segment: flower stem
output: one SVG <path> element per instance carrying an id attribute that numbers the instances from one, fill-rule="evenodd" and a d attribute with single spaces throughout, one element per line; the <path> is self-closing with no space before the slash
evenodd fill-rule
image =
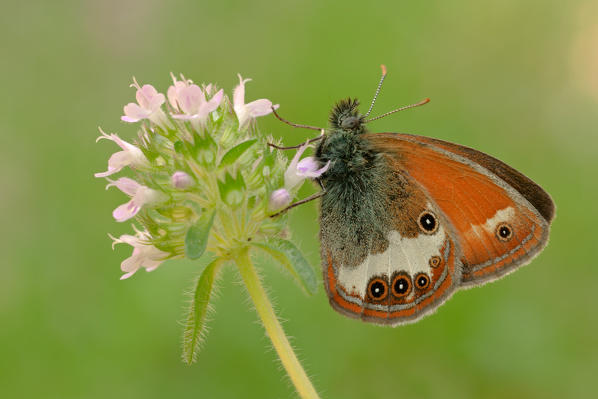
<path id="1" fill-rule="evenodd" d="M 280 324 L 248 254 L 248 250 L 244 248 L 237 256 L 235 260 L 239 269 L 250 296 L 255 306 L 256 310 L 262 321 L 265 329 L 285 369 L 301 398 L 319 398 L 317 393 L 298 360 Z"/>

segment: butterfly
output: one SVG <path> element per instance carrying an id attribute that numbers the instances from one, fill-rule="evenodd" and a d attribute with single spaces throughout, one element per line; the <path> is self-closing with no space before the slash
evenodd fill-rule
<path id="1" fill-rule="evenodd" d="M 368 112 L 362 115 L 358 109 L 359 101 L 350 99 L 342 100 L 334 108 L 329 117 L 330 127 L 309 142 L 317 142 L 315 157 L 320 165 L 330 164 L 328 168 L 317 180 L 323 191 L 307 199 L 293 204 L 287 208 L 321 197 L 320 216 L 320 240 L 324 284 L 331 306 L 343 315 L 377 324 L 394 326 L 415 321 L 434 311 L 460 289 L 483 284 L 499 279 L 531 261 L 547 245 L 550 226 L 555 214 L 555 206 L 549 194 L 529 178 L 494 157 L 471 148 L 437 139 L 402 133 L 370 133 L 366 128 L 367 123 L 395 112 L 425 104 L 430 100 L 397 109 L 372 119 L 367 119 L 372 109 L 386 75 L 386 68 L 382 66 L 383 73 Z M 273 111 L 276 117 L 292 126 L 321 130 L 315 127 L 290 123 Z M 276 147 L 284 149 L 297 147 Z"/>

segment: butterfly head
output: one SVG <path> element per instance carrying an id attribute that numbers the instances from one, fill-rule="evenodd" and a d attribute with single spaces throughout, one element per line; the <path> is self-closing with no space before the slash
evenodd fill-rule
<path id="1" fill-rule="evenodd" d="M 366 132 L 365 127 L 365 117 L 358 111 L 359 101 L 356 99 L 347 98 L 338 102 L 334 107 L 329 118 L 330 125 L 332 130 L 355 134 L 362 134 Z"/>

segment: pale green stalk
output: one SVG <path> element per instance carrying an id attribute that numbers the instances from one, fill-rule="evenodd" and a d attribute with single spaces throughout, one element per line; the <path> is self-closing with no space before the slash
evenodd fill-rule
<path id="1" fill-rule="evenodd" d="M 318 394 L 298 360 L 288 340 L 263 287 L 249 256 L 247 248 L 239 252 L 234 259 L 237 265 L 257 312 L 263 323 L 265 329 L 287 373 L 301 398 L 306 399 L 319 398 Z"/>

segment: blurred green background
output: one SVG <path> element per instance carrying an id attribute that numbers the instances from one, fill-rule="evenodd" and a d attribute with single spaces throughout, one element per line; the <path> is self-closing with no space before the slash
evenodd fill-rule
<path id="1" fill-rule="evenodd" d="M 497 156 L 534 179 L 551 193 L 558 207 L 549 247 L 531 265 L 496 283 L 459 293 L 432 316 L 410 326 L 386 329 L 342 317 L 329 307 L 323 289 L 309 298 L 272 263 L 261 263 L 264 279 L 298 353 L 323 398 L 520 398 L 595 397 L 598 386 L 598 314 L 596 250 L 598 145 L 598 4 L 594 1 L 475 1 L 471 0 L 410 2 L 297 1 L 293 2 L 112 0 L 4 3 L 0 17 L 1 67 L 0 128 L 1 217 L 0 336 L 0 396 L 7 398 L 293 398 L 294 393 L 250 305 L 235 269 L 229 268 L 223 275 L 208 338 L 197 364 L 187 367 L 179 360 L 185 295 L 199 266 L 189 261 L 170 261 L 153 273 L 140 273 L 121 283 L 119 264 L 131 251 L 123 246 L 112 252 L 107 232 L 117 235 L 131 231 L 129 223 L 115 223 L 110 212 L 125 199 L 118 190 L 104 191 L 104 180 L 94 179 L 92 173 L 105 170 L 107 158 L 117 147 L 108 143 L 94 144 L 98 126 L 131 140 L 136 129 L 119 121 L 123 105 L 133 100 L 132 75 L 164 92 L 170 83 L 169 72 L 181 72 L 197 82 L 216 82 L 230 93 L 239 73 L 254 79 L 247 87 L 247 99 L 266 97 L 281 104 L 280 113 L 292 121 L 322 126 L 334 101 L 350 95 L 369 102 L 379 77 L 379 64 L 385 63 L 390 71 L 374 114 L 430 96 L 431 104 L 375 122 L 372 130 L 416 133 L 465 144 Z M 291 224 L 295 240 L 319 269 L 317 205 L 311 204 L 292 211 Z M 294 130 L 269 116 L 259 119 L 260 127 L 292 145 L 304 141 L 311 132 Z M 300 195 L 308 195 L 316 190 L 306 183 Z"/>

